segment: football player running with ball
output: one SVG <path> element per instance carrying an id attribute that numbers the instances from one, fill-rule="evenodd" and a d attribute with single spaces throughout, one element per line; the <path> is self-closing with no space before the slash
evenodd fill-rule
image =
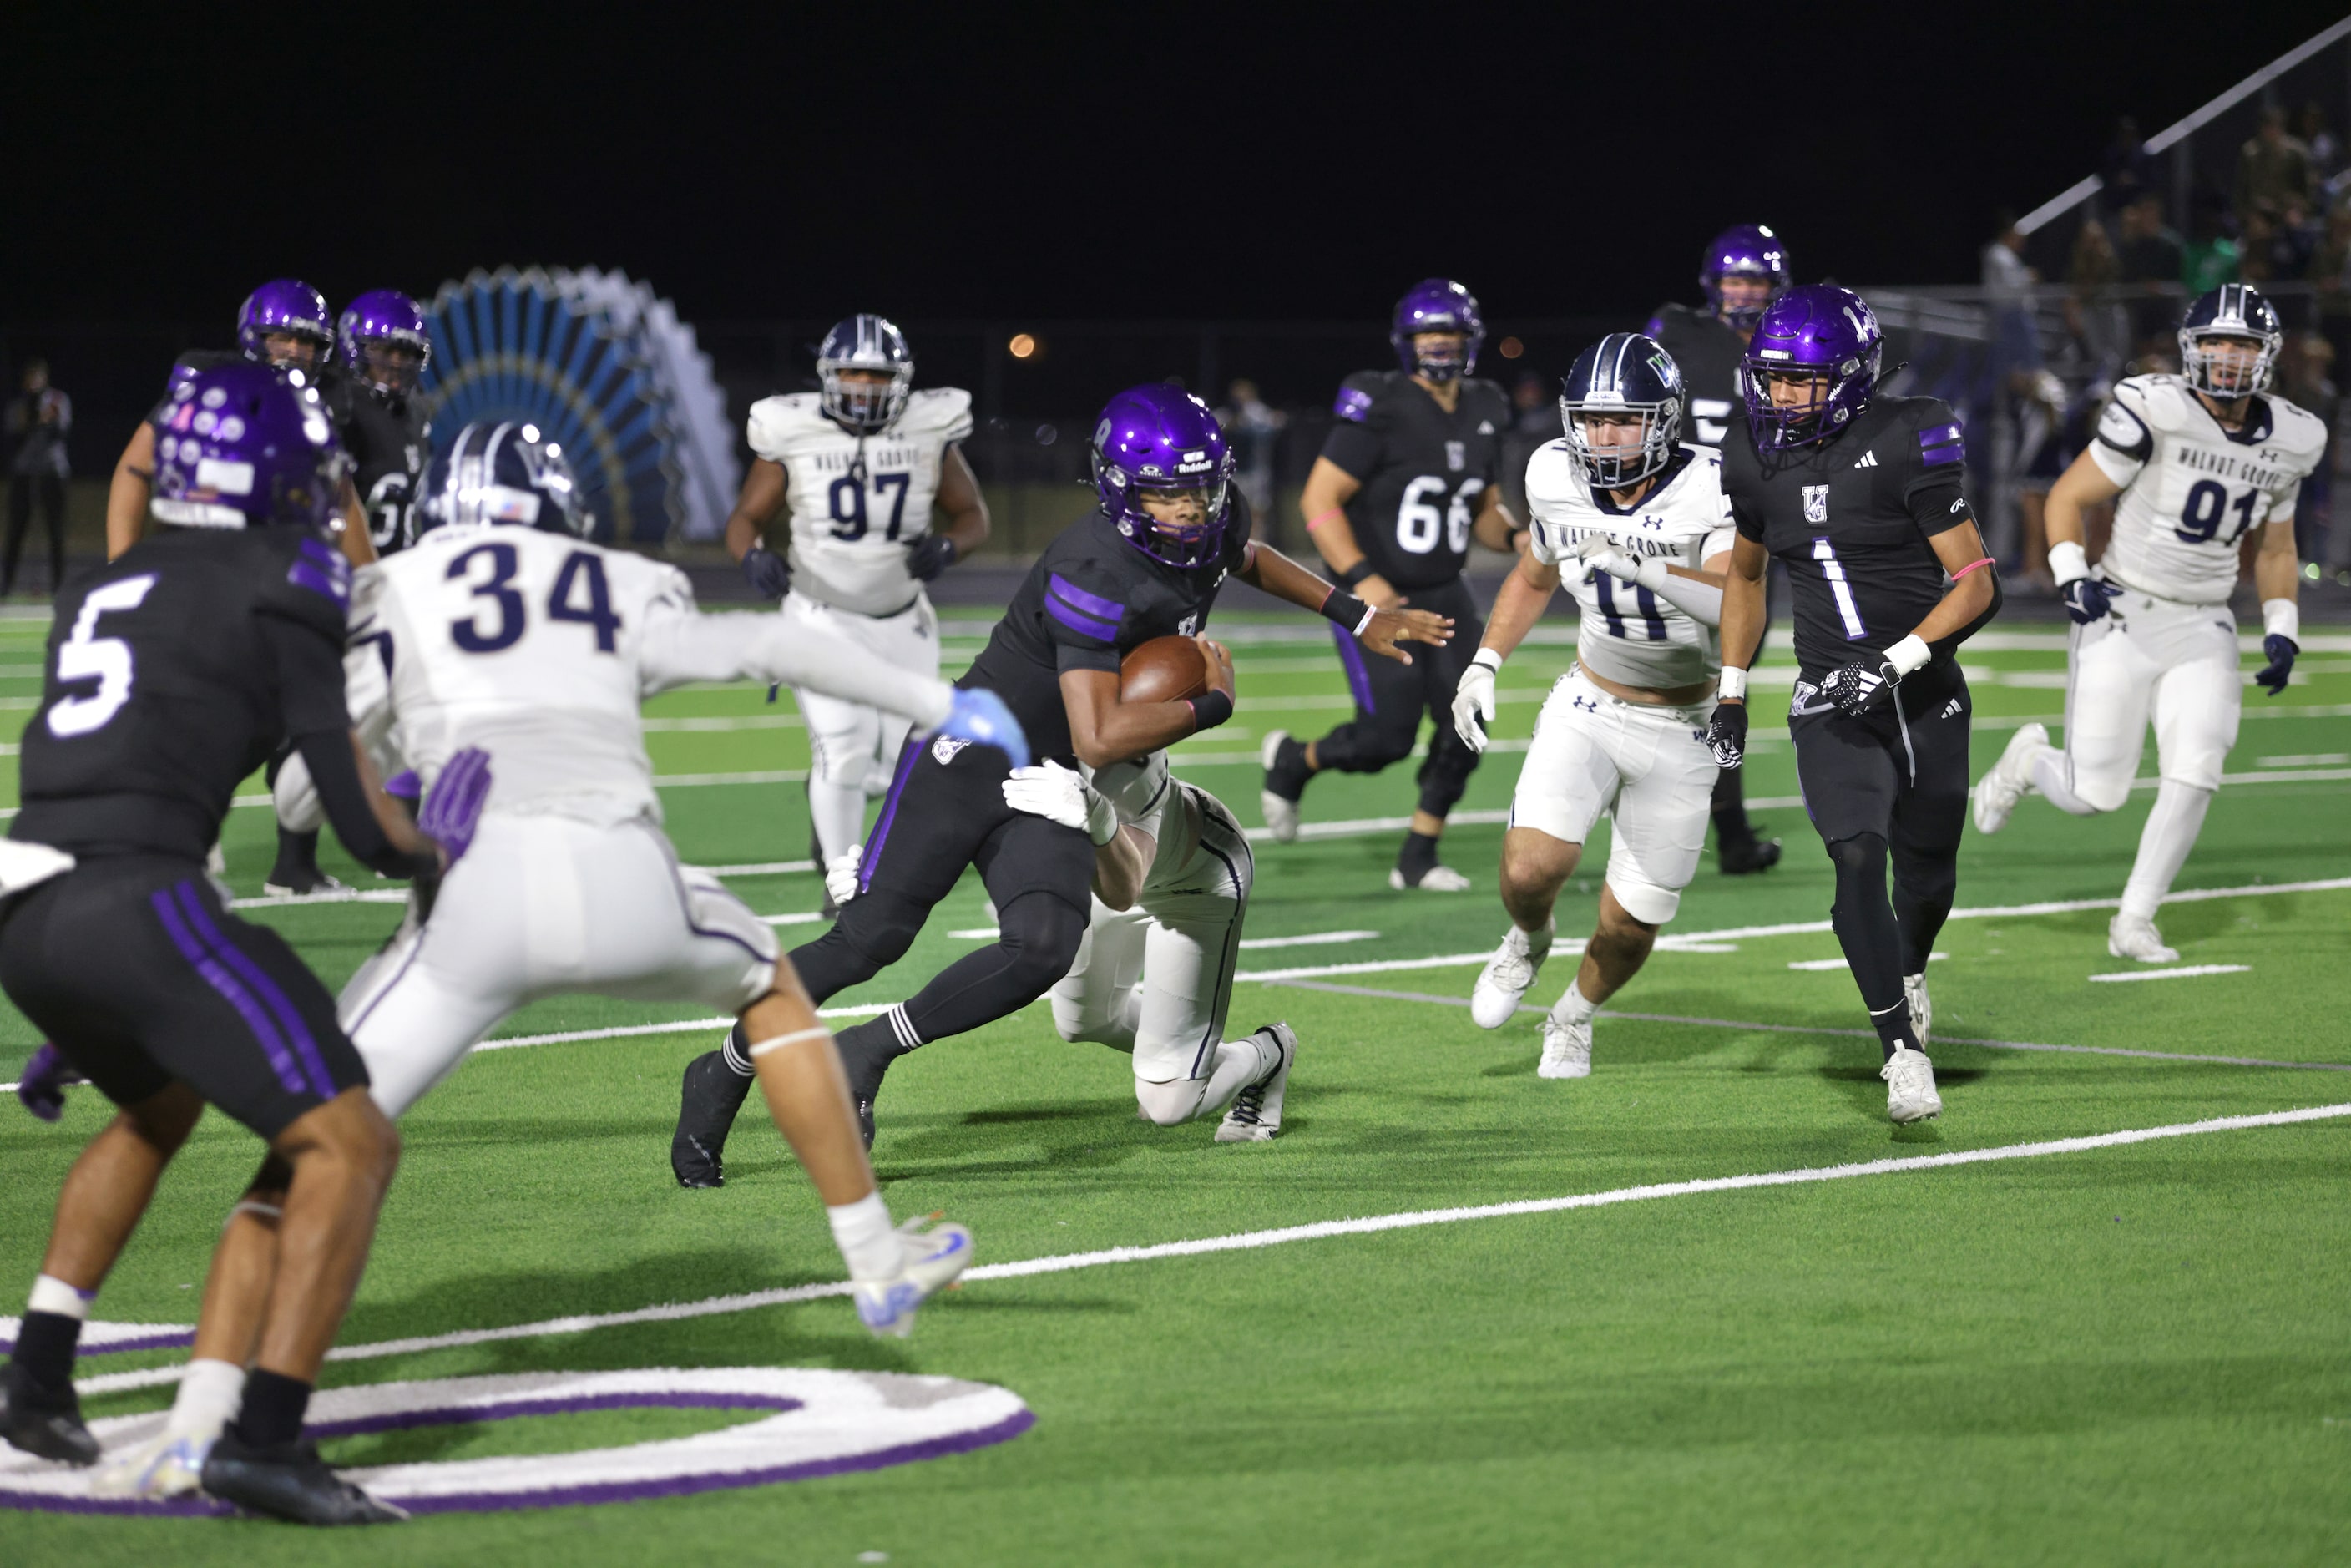
<path id="1" fill-rule="evenodd" d="M 1999 832 L 2023 794 L 2033 789 L 2074 816 L 2117 810 L 2127 800 L 2151 718 L 2157 737 L 2161 781 L 2107 939 L 2110 955 L 2146 963 L 2173 963 L 2179 955 L 2164 943 L 2153 918 L 2194 844 L 2238 732 L 2241 700 L 2235 621 L 2229 610 L 2243 536 L 2260 528 L 2253 574 L 2262 602 L 2266 664 L 2253 678 L 2273 697 L 2287 686 L 2299 639 L 2294 508 L 2300 483 L 2320 462 L 2327 437 L 2322 420 L 2266 391 L 2283 340 L 2276 311 L 2255 288 L 2228 284 L 2192 301 L 2179 332 L 2182 373 L 2134 376 L 2118 382 L 2092 443 L 2052 489 L 2048 508 L 2050 560 L 2073 622 L 2064 748 L 2053 747 L 2043 725 L 2023 725 L 1974 791 L 1978 830 Z M 2119 496 L 2111 544 L 2094 572 L 2084 555 L 2082 509 Z"/>
<path id="2" fill-rule="evenodd" d="M 1765 622 L 1763 574 L 1772 557 L 1785 563 L 1792 586 L 1799 674 L 1789 712 L 1802 796 L 1836 872 L 1832 925 L 1882 1044 L 1890 1118 L 1903 1124 L 1939 1114 L 1941 1106 L 1926 1046 L 1932 1019 L 1923 972 L 1957 891 L 1956 856 L 1966 817 L 1970 698 L 1955 649 L 1998 612 L 2001 593 L 1961 486 L 1965 455 L 1959 424 L 1938 399 L 1878 395 L 1884 339 L 1870 308 L 1852 290 L 1823 284 L 1794 288 L 1764 310 L 1743 365 L 1746 418 L 1723 445 L 1723 483 L 1738 528 L 1724 599 L 1720 698 L 1708 734 L 1719 766 L 1740 765 L 1748 726 L 1747 675 Z"/>
<path id="3" fill-rule="evenodd" d="M 1769 226 L 1737 225 L 1715 236 L 1705 250 L 1698 279 L 1708 302 L 1702 310 L 1671 303 L 1662 306 L 1646 327 L 1681 370 L 1689 394 L 1686 438 L 1708 448 L 1719 448 L 1740 407 L 1740 366 L 1762 310 L 1792 283 L 1787 247 Z M 1711 805 L 1719 869 L 1728 875 L 1766 871 L 1779 862 L 1783 851 L 1779 840 L 1759 840 L 1745 812 L 1741 769 L 1719 769 Z"/>
<path id="4" fill-rule="evenodd" d="M 1101 768 L 1143 757 L 1228 720 L 1234 708 L 1230 657 L 1210 647 L 1209 690 L 1186 699 L 1131 701 L 1122 694 L 1121 665 L 1129 651 L 1161 635 L 1197 636 L 1228 576 L 1327 616 L 1374 653 L 1405 663 L 1405 642 L 1443 646 L 1451 625 L 1427 611 L 1378 611 L 1251 538 L 1249 506 L 1233 483 L 1234 455 L 1201 400 L 1165 383 L 1146 383 L 1113 397 L 1096 423 L 1092 448 L 1099 507 L 1064 530 L 1040 557 L 963 682 L 995 688 L 1018 719 L 1039 758 Z M 942 739 L 906 745 L 881 814 L 862 852 L 856 896 L 824 936 L 792 952 L 789 959 L 819 1004 L 904 957 L 929 915 L 970 865 L 978 869 L 998 915 L 998 940 L 958 960 L 883 1016 L 842 1030 L 838 1041 L 870 1143 L 873 1102 L 892 1062 L 929 1042 L 977 1029 L 1038 1000 L 1069 972 L 1089 925 L 1096 852 L 1085 831 L 1009 804 L 1002 787 L 1011 769 L 1001 754 Z M 723 1142 L 746 1090 L 740 1031 L 687 1068 L 671 1165 L 683 1186 L 721 1186 Z"/>
<path id="5" fill-rule="evenodd" d="M 1614 333 L 1581 354 L 1562 385 L 1563 438 L 1537 450 L 1528 465 L 1531 545 L 1498 594 L 1483 643 L 1461 678 L 1452 714 L 1458 732 L 1480 750 L 1495 712 L 1495 675 L 1564 580 L 1580 609 L 1576 667 L 1558 680 L 1545 703 L 1517 786 L 1502 852 L 1500 892 L 1513 925 L 1474 987 L 1471 1015 L 1481 1028 L 1497 1029 L 1513 1016 L 1553 944 L 1553 905 L 1596 819 L 1613 808 L 1615 824 L 1598 918 L 1576 977 L 1544 1021 L 1541 1077 L 1588 1076 L 1594 1010 L 1638 971 L 1698 868 L 1718 766 L 1704 737 L 1720 664 L 1716 633 L 1733 532 L 1716 454 L 1679 441 L 1687 393 L 1674 361 L 1648 336 Z"/>
<path id="6" fill-rule="evenodd" d="M 751 408 L 747 432 L 755 458 L 726 530 L 726 544 L 760 595 L 780 600 L 787 625 L 843 638 L 890 668 L 933 679 L 940 669 L 937 622 L 924 586 L 986 541 L 990 521 L 976 479 L 958 445 L 973 431 L 970 393 L 951 386 L 912 391 L 914 360 L 901 330 L 881 316 L 861 313 L 835 324 L 818 348 L 820 392 L 768 396 Z M 862 841 L 868 799 L 883 794 L 909 727 L 906 718 L 810 689 L 794 688 L 812 750 L 807 793 L 820 866 Z M 789 507 L 789 553 L 778 556 L 761 541 L 765 527 Z M 934 507 L 946 517 L 944 530 L 933 528 Z"/>
<path id="7" fill-rule="evenodd" d="M 1389 882 L 1393 888 L 1460 892 L 1468 879 L 1437 861 L 1438 840 L 1479 756 L 1455 730 L 1451 711 L 1458 677 L 1482 625 L 1462 574 L 1471 537 L 1496 549 L 1511 549 L 1518 530 L 1497 486 L 1501 437 L 1513 418 L 1508 397 L 1494 382 L 1470 379 L 1485 331 L 1477 301 L 1460 283 L 1432 277 L 1415 286 L 1394 308 L 1390 339 L 1401 369 L 1350 375 L 1333 406 L 1337 419 L 1307 480 L 1301 505 L 1316 548 L 1340 582 L 1378 609 L 1413 605 L 1450 618 L 1463 634 L 1449 647 L 1411 664 L 1366 661 L 1344 628 L 1333 632 L 1357 712 L 1352 720 L 1310 744 L 1277 729 L 1264 737 L 1261 811 L 1274 839 L 1287 843 L 1299 837 L 1301 797 L 1308 782 L 1322 769 L 1376 774 L 1412 753 L 1424 711 L 1435 721 L 1427 756 L 1418 773 L 1419 798 Z"/>

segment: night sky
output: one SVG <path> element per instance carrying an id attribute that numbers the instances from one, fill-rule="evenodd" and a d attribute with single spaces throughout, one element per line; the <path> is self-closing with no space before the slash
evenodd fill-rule
<path id="1" fill-rule="evenodd" d="M 1847 6 L 1552 5 L 1521 14 L 1460 5 L 1419 13 L 1347 7 L 962 7 L 927 22 L 914 6 L 643 8 L 618 26 L 587 5 L 483 14 L 293 11 L 192 7 L 167 22 L 106 6 L 46 5 L 8 23 L 0 322 L 222 320 L 257 279 L 292 272 L 340 298 L 386 282 L 426 295 L 441 278 L 502 261 L 619 267 L 653 281 L 691 319 L 815 318 L 874 308 L 906 318 L 1381 319 L 1404 283 L 1439 271 L 1468 279 L 1495 315 L 1562 317 L 1637 310 L 1686 293 L 1704 238 L 1730 221 L 1768 220 L 1788 239 L 1801 276 L 1885 282 L 1970 281 L 1996 206 L 2030 207 L 2090 170 L 2119 111 L 2152 131 L 2331 21 L 2340 5 L 2266 0 L 2262 5 L 1886 7 L 1867 26 Z"/>

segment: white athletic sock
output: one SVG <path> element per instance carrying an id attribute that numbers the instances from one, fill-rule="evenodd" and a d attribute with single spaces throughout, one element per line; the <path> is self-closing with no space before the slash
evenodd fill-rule
<path id="1" fill-rule="evenodd" d="M 1279 1046 L 1255 1034 L 1242 1040 L 1219 1043 L 1210 1076 L 1196 1115 L 1219 1114 L 1241 1090 L 1263 1079 L 1279 1065 Z"/>
<path id="2" fill-rule="evenodd" d="M 822 857 L 818 867 L 820 873 L 825 863 L 847 852 L 850 847 L 862 841 L 866 798 L 862 786 L 834 784 L 811 776 L 807 786 L 810 814 Z"/>
<path id="3" fill-rule="evenodd" d="M 50 1313 L 71 1318 L 78 1322 L 87 1322 L 95 1292 L 84 1292 L 62 1281 L 45 1274 L 37 1276 L 28 1298 L 27 1311 Z"/>
<path id="4" fill-rule="evenodd" d="M 2135 864 L 2121 898 L 2122 914 L 2151 921 L 2196 841 L 2214 791 L 2166 779 L 2162 781 L 2144 828 Z"/>
<path id="5" fill-rule="evenodd" d="M 2032 783 L 2052 802 L 2069 814 L 2083 816 L 2097 814 L 2097 809 L 2076 795 L 2070 787 L 2070 772 L 2065 754 L 2054 747 L 2043 747 L 2034 754 L 2030 771 Z"/>
<path id="6" fill-rule="evenodd" d="M 1555 1020 L 1571 1025 L 1586 1023 L 1596 1014 L 1598 1004 L 1586 999 L 1581 991 L 1580 981 L 1573 982 L 1552 1009 L 1552 1016 Z"/>
<path id="7" fill-rule="evenodd" d="M 225 1361 L 207 1358 L 191 1360 L 185 1370 L 166 1427 L 174 1436 L 214 1437 L 239 1414 L 246 1375 L 245 1368 Z"/>
<path id="8" fill-rule="evenodd" d="M 904 1267 L 904 1251 L 896 1239 L 886 1207 L 877 1189 L 864 1197 L 846 1205 L 828 1206 L 826 1212 L 832 1232 L 853 1281 L 886 1280 L 898 1274 Z"/>

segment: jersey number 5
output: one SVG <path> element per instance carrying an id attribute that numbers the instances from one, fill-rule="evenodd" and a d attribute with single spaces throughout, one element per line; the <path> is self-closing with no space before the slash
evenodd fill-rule
<path id="1" fill-rule="evenodd" d="M 131 697 L 135 671 L 132 648 L 122 639 L 93 636 L 99 617 L 108 612 L 133 609 L 141 604 L 159 579 L 151 572 L 103 585 L 87 595 L 69 636 L 58 645 L 56 674 L 59 684 L 94 678 L 99 683 L 95 693 L 61 698 L 51 706 L 46 720 L 53 737 L 70 738 L 89 734 L 105 727 Z"/>
<path id="2" fill-rule="evenodd" d="M 521 594 L 510 586 L 520 567 L 517 549 L 509 543 L 496 542 L 477 545 L 452 559 L 445 576 L 451 580 L 467 580 L 474 597 L 489 601 L 498 618 L 486 632 L 480 623 L 481 612 L 451 622 L 451 639 L 460 650 L 475 653 L 496 653 L 515 645 L 525 632 L 527 617 Z M 562 563 L 547 599 L 548 620 L 580 623 L 593 628 L 599 652 L 614 653 L 621 619 L 611 611 L 610 587 L 600 558 L 587 551 L 574 550 Z M 487 559 L 489 574 L 478 583 L 469 579 L 475 561 Z"/>
<path id="3" fill-rule="evenodd" d="M 2213 541 L 2226 512 L 2233 509 L 2240 516 L 2237 528 L 2220 543 L 2232 545 L 2252 527 L 2261 491 L 2250 487 L 2233 504 L 2229 501 L 2227 488 L 2216 480 L 2201 479 L 2193 486 L 2186 497 L 2180 526 L 2174 531 L 2182 541 L 2192 544 Z"/>

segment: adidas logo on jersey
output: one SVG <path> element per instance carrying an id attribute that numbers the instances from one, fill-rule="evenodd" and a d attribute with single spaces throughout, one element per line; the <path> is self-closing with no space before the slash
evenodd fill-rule
<path id="1" fill-rule="evenodd" d="M 1954 695 L 1941 711 L 1938 716 L 1944 718 L 1959 717 L 1962 706 L 1961 700 Z"/>
<path id="2" fill-rule="evenodd" d="M 1854 465 L 1855 469 L 1878 466 L 1877 458 L 1875 451 L 1865 452 Z"/>
<path id="3" fill-rule="evenodd" d="M 1495 434 L 1495 429 L 1490 421 L 1481 421 L 1477 433 L 1482 435 L 1491 435 Z"/>

